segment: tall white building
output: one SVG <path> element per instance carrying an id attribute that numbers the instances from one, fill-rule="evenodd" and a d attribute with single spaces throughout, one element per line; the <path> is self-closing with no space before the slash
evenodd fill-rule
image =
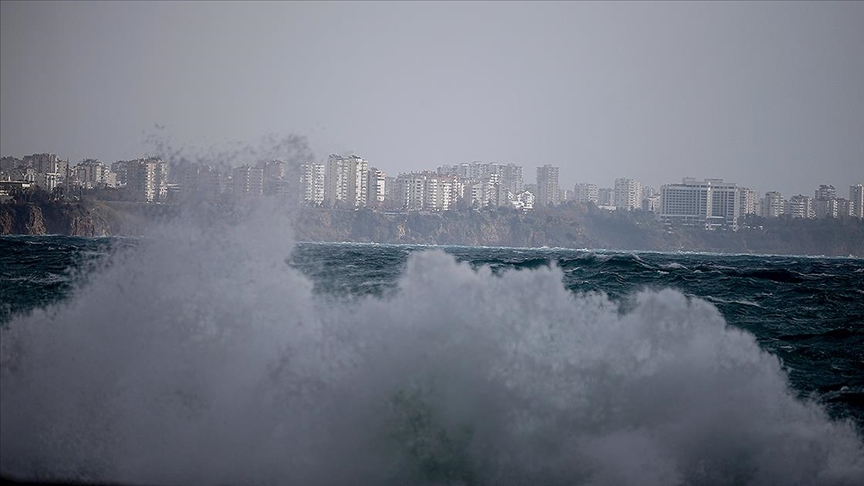
<path id="1" fill-rule="evenodd" d="M 446 176 L 430 174 L 426 179 L 426 183 L 424 209 L 438 211 L 445 211 L 450 209 L 454 201 L 453 186 L 453 176 Z"/>
<path id="2" fill-rule="evenodd" d="M 355 207 L 366 205 L 368 194 L 368 161 L 355 155 L 344 157 L 332 153 L 328 159 L 325 171 L 325 199 L 328 205 L 335 205 L 338 201 L 348 206 Z"/>
<path id="3" fill-rule="evenodd" d="M 162 200 L 167 196 L 168 180 L 168 165 L 158 157 L 151 157 L 150 158 L 138 159 L 130 161 L 125 161 L 123 165 L 126 175 L 126 187 L 134 200 L 146 202 L 153 202 Z"/>
<path id="4" fill-rule="evenodd" d="M 740 201 L 740 215 L 743 216 L 749 214 L 758 214 L 758 198 L 755 190 L 749 188 L 739 187 Z"/>
<path id="5" fill-rule="evenodd" d="M 789 200 L 789 214 L 794 218 L 810 218 L 814 217 L 814 207 L 812 198 L 798 194 L 800 195 L 792 196 Z"/>
<path id="6" fill-rule="evenodd" d="M 310 163 L 301 165 L 301 178 L 302 200 L 304 203 L 318 206 L 323 204 L 325 200 L 325 164 Z"/>
<path id="7" fill-rule="evenodd" d="M 815 199 L 818 200 L 836 199 L 836 190 L 833 185 L 829 185 L 821 184 L 815 192 Z"/>
<path id="8" fill-rule="evenodd" d="M 395 206 L 401 209 L 412 211 L 426 210 L 433 211 L 443 211 L 451 209 L 454 205 L 458 196 L 457 191 L 458 178 L 456 176 L 430 172 L 400 173 L 395 180 L 393 190 Z"/>
<path id="9" fill-rule="evenodd" d="M 505 165 L 504 164 L 498 165 L 497 170 L 499 177 L 499 183 L 505 191 L 509 191 L 513 194 L 520 193 L 524 188 L 523 166 L 510 163 Z"/>
<path id="10" fill-rule="evenodd" d="M 542 206 L 548 206 L 560 204 L 559 168 L 548 164 L 537 168 L 537 180 L 538 192 L 537 203 Z"/>
<path id="11" fill-rule="evenodd" d="M 864 219 L 864 184 L 859 184 L 855 185 L 850 185 L 849 194 L 849 199 L 853 216 L 855 217 Z"/>
<path id="12" fill-rule="evenodd" d="M 387 178 L 384 172 L 374 167 L 370 167 L 368 173 L 368 181 L 367 185 L 368 189 L 368 204 L 372 204 L 379 205 L 385 201 L 386 195 L 386 180 Z"/>
<path id="13" fill-rule="evenodd" d="M 401 209 L 418 211 L 423 209 L 423 205 L 425 201 L 425 176 L 420 173 L 404 173 L 399 175 L 394 179 L 393 190 L 393 199 L 394 207 Z"/>
<path id="14" fill-rule="evenodd" d="M 627 178 L 617 178 L 614 184 L 614 199 L 613 204 L 617 209 L 624 210 L 631 210 L 641 208 L 642 190 L 641 183 L 635 180 Z"/>
<path id="15" fill-rule="evenodd" d="M 737 230 L 737 224 L 740 213 L 740 197 L 737 184 L 724 182 L 720 179 L 707 179 L 700 181 L 690 178 L 684 178 L 681 184 L 668 184 L 661 186 L 661 207 L 658 219 L 665 223 L 674 223 L 686 225 L 701 225 L 708 229 L 724 226 Z"/>

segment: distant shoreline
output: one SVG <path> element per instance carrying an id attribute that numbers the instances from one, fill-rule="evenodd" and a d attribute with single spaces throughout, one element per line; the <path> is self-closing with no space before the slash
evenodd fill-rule
<path id="1" fill-rule="evenodd" d="M 750 255 L 843 257 L 864 258 L 864 219 L 822 219 L 764 218 L 752 219 L 759 227 L 742 227 L 739 231 L 719 230 L 709 231 L 694 227 L 667 227 L 656 221 L 649 211 L 607 211 L 588 205 L 569 203 L 550 208 L 536 208 L 529 212 L 507 209 L 469 210 L 437 212 L 405 212 L 394 218 L 392 214 L 366 208 L 349 209 L 293 208 L 288 212 L 297 242 L 320 243 L 387 243 L 391 244 L 509 248 L 535 248 L 600 249 L 604 251 L 691 252 Z M 181 207 L 174 205 L 122 204 L 100 201 L 60 203 L 61 202 L 0 204 L 0 235 L 123 236 L 139 236 L 153 221 L 178 215 Z"/>

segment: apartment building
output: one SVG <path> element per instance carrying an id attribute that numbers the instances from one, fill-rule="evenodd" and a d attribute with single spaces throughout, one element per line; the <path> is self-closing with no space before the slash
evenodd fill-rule
<path id="1" fill-rule="evenodd" d="M 582 183 L 578 183 L 574 185 L 573 196 L 573 200 L 582 203 L 590 203 L 598 204 L 598 187 L 596 184 Z"/>
<path id="2" fill-rule="evenodd" d="M 779 191 L 770 191 L 765 193 L 764 197 L 761 201 L 761 215 L 766 218 L 777 217 L 785 213 L 786 208 L 786 202 Z"/>
<path id="3" fill-rule="evenodd" d="M 617 209 L 624 210 L 631 210 L 641 208 L 642 192 L 642 188 L 641 183 L 635 180 L 627 178 L 619 178 L 614 180 L 614 199 L 613 204 Z"/>
<path id="4" fill-rule="evenodd" d="M 864 184 L 858 184 L 854 185 L 850 185 L 849 194 L 849 199 L 853 217 L 864 219 Z"/>
<path id="5" fill-rule="evenodd" d="M 337 154 L 330 154 L 325 169 L 325 200 L 328 205 L 332 206 L 339 203 L 352 207 L 366 206 L 368 194 L 368 161 L 356 155 L 351 155 L 347 157 L 343 157 Z"/>
<path id="6" fill-rule="evenodd" d="M 380 205 L 386 200 L 386 182 L 387 178 L 384 172 L 375 167 L 370 167 L 368 173 L 368 184 L 367 182 L 368 191 L 367 202 L 371 205 Z"/>
<path id="7" fill-rule="evenodd" d="M 542 206 L 551 206 L 558 205 L 560 201 L 559 168 L 548 164 L 537 167 L 537 187 L 538 185 L 537 203 Z"/>
<path id="8" fill-rule="evenodd" d="M 167 197 L 168 183 L 168 165 L 158 157 L 151 157 L 121 162 L 124 169 L 126 181 L 125 185 L 133 200 L 144 202 L 155 202 L 163 200 Z"/>
<path id="9" fill-rule="evenodd" d="M 260 166 L 250 166 L 245 164 L 232 170 L 232 192 L 235 197 L 239 197 L 260 196 L 264 194 L 264 168 Z"/>
<path id="10" fill-rule="evenodd" d="M 301 182 L 302 202 L 308 205 L 321 206 L 325 200 L 325 165 L 316 163 L 309 163 L 301 165 Z"/>
<path id="11" fill-rule="evenodd" d="M 789 200 L 789 213 L 792 218 L 810 218 L 814 217 L 814 206 L 812 198 L 800 194 L 792 197 Z"/>

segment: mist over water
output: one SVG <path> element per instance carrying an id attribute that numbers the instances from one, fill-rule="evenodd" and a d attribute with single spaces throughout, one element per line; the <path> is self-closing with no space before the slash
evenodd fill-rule
<path id="1" fill-rule="evenodd" d="M 395 294 L 339 300 L 313 293 L 313 283 L 285 262 L 293 248 L 287 217 L 275 205 L 239 206 L 231 215 L 198 213 L 154 226 L 137 244 L 119 248 L 64 301 L 13 319 L 0 332 L 0 471 L 13 477 L 110 481 L 151 484 L 583 484 L 588 485 L 753 484 L 859 484 L 864 478 L 864 447 L 851 422 L 831 421 L 819 405 L 797 399 L 777 358 L 761 350 L 752 335 L 728 326 L 713 304 L 670 290 L 638 292 L 619 302 L 599 293 L 575 294 L 564 288 L 562 271 L 553 265 L 496 274 L 488 267 L 473 268 L 440 251 L 412 252 Z"/>

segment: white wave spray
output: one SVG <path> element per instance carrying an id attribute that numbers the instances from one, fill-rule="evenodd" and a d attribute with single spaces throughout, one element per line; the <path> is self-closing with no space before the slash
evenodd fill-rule
<path id="1" fill-rule="evenodd" d="M 284 263 L 292 248 L 288 225 L 275 219 L 275 212 L 259 208 L 236 218 L 165 223 L 132 248 L 121 250 L 62 303 L 14 319 L 0 334 L 0 471 L 13 477 L 109 481 L 137 484 L 457 484 L 714 485 L 863 484 L 864 450 L 851 422 L 832 422 L 818 405 L 796 399 L 776 358 L 760 350 L 753 336 L 728 326 L 713 305 L 671 290 L 639 293 L 622 306 L 599 294 L 574 295 L 564 288 L 558 268 L 511 271 L 495 277 L 487 267 L 476 271 L 438 250 L 412 254 L 395 296 L 340 302 L 313 296 L 311 282 Z"/>

